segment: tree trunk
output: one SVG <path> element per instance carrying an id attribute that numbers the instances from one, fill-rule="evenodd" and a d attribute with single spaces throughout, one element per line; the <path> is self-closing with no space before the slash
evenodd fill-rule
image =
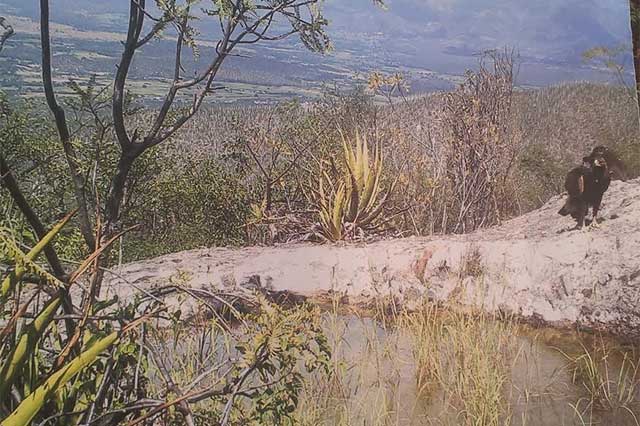
<path id="1" fill-rule="evenodd" d="M 95 249 L 95 240 L 87 206 L 84 188 L 85 184 L 84 179 L 79 167 L 79 162 L 73 145 L 64 110 L 57 102 L 53 85 L 49 23 L 49 0 L 40 0 L 40 31 L 42 50 L 42 72 L 43 86 L 47 103 L 54 117 L 60 140 L 62 144 L 72 181 L 76 201 L 78 205 L 80 229 L 90 251 Z"/>
<path id="2" fill-rule="evenodd" d="M 640 118 L 640 0 L 630 0 L 630 21 L 632 37 L 632 44 L 635 76 L 636 90 L 636 100 L 638 105 L 639 115 Z"/>

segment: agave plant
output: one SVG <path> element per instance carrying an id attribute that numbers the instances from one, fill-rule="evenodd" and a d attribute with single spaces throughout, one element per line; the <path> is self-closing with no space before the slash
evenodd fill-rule
<path id="1" fill-rule="evenodd" d="M 78 267 L 64 282 L 49 273 L 36 263 L 37 258 L 71 218 L 71 213 L 59 223 L 30 250 L 26 253 L 19 247 L 9 229 L 0 229 L 0 250 L 3 258 L 11 260 L 13 264 L 0 286 L 0 316 L 5 320 L 0 333 L 0 410 L 1 426 L 27 425 L 34 421 L 45 406 L 70 407 L 72 412 L 82 411 L 86 406 L 86 396 L 79 390 L 87 388 L 77 376 L 98 360 L 101 354 L 118 343 L 122 336 L 137 323 L 132 323 L 118 331 L 96 327 L 91 329 L 85 328 L 76 340 L 78 351 L 67 350 L 67 343 L 73 339 L 64 340 L 57 329 L 55 317 L 63 304 L 63 289 L 68 289 L 70 285 L 89 269 L 95 259 L 106 247 L 97 250 Z M 32 297 L 28 297 L 26 302 L 20 300 L 19 292 L 32 292 L 25 289 L 25 280 L 34 278 L 39 282 Z M 54 341 L 58 343 L 51 346 L 56 353 L 52 356 L 43 356 L 42 347 Z M 37 304 L 38 294 L 47 296 L 48 300 Z M 67 417 L 64 424 L 74 424 L 81 419 L 78 415 L 77 421 Z M 27 312 L 34 312 L 32 321 L 25 318 Z M 76 331 L 80 334 L 81 325 L 76 323 Z M 9 309 L 10 300 L 14 300 L 13 309 Z M 92 313 L 99 311 L 94 305 Z"/>
<path id="2" fill-rule="evenodd" d="M 389 196 L 395 186 L 395 182 L 384 192 L 381 186 L 381 180 L 383 169 L 383 164 L 381 150 L 379 144 L 375 145 L 372 157 L 370 157 L 369 148 L 366 138 L 357 133 L 355 137 L 355 146 L 343 136 L 343 158 L 345 171 L 341 174 L 334 166 L 332 175 L 325 170 L 321 170 L 317 190 L 311 190 L 312 201 L 318 206 L 321 232 L 324 237 L 332 241 L 344 239 L 349 232 L 354 232 L 359 229 L 375 229 L 383 211 L 388 202 Z"/>

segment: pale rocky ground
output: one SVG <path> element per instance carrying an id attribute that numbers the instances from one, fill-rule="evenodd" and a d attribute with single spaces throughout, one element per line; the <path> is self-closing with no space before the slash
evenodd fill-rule
<path id="1" fill-rule="evenodd" d="M 192 250 L 125 265 L 116 270 L 119 276 L 110 276 L 107 283 L 111 294 L 130 295 L 133 289 L 146 289 L 171 283 L 209 290 L 259 287 L 309 296 L 336 292 L 343 300 L 358 301 L 391 295 L 411 307 L 425 296 L 438 301 L 454 300 L 492 312 L 513 312 L 525 318 L 560 326 L 578 324 L 584 327 L 606 330 L 622 336 L 640 338 L 640 179 L 627 182 L 614 181 L 605 195 L 601 213 L 602 223 L 598 229 L 570 230 L 574 223 L 570 217 L 561 217 L 557 213 L 564 201 L 564 196 L 554 197 L 542 208 L 492 228 L 461 236 L 443 236 L 389 240 L 366 244 L 320 245 L 304 244 L 236 249 L 218 248 Z"/>

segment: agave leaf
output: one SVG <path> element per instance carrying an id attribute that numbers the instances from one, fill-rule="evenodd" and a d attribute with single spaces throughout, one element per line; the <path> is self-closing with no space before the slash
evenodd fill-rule
<path id="1" fill-rule="evenodd" d="M 54 315 L 61 303 L 61 297 L 56 297 L 48 302 L 37 317 L 29 324 L 21 335 L 16 345 L 10 353 L 0 371 L 0 400 L 5 401 L 17 375 L 20 374 L 29 358 L 35 355 L 36 347 L 42 335 L 52 320 Z"/>
<path id="2" fill-rule="evenodd" d="M 342 198 L 342 187 L 340 187 L 337 192 L 333 194 L 331 199 L 327 199 L 325 204 L 321 205 L 320 212 L 319 212 L 322 231 L 326 238 L 332 241 L 339 238 L 341 231 L 341 218 L 344 202 Z"/>
<path id="3" fill-rule="evenodd" d="M 334 169 L 332 175 L 321 169 L 321 176 L 319 180 L 319 189 L 312 194 L 317 198 L 313 201 L 318 207 L 322 232 L 330 240 L 342 239 L 344 224 L 348 222 L 352 223 L 357 227 L 361 227 L 371 223 L 381 214 L 387 202 L 390 190 L 381 200 L 382 190 L 381 186 L 383 165 L 382 158 L 382 153 L 378 141 L 374 146 L 371 153 L 367 139 L 358 132 L 350 142 L 340 131 L 342 138 L 343 157 L 345 171 L 341 173 Z M 327 186 L 331 187 L 330 192 L 326 191 Z"/>
<path id="4" fill-rule="evenodd" d="M 6 340 L 14 330 L 19 319 L 25 314 L 29 307 L 31 303 L 39 293 L 35 291 L 31 298 L 19 308 L 16 311 L 5 325 L 3 329 L 0 332 L 0 347 L 4 346 Z"/>
<path id="5" fill-rule="evenodd" d="M 381 168 L 377 168 L 377 152 L 378 150 L 376 145 L 376 152 L 374 155 L 375 160 L 373 165 L 371 166 L 373 169 L 371 173 L 367 173 L 367 178 L 363 186 L 362 194 L 362 198 L 361 202 L 363 211 L 369 210 L 372 206 L 373 200 L 374 202 L 378 195 L 378 185 Z"/>
<path id="6" fill-rule="evenodd" d="M 319 212 L 320 216 L 321 222 L 323 225 L 328 226 L 331 224 L 331 213 L 330 215 L 328 206 L 322 205 Z"/>
<path id="7" fill-rule="evenodd" d="M 327 173 L 327 172 L 323 170 L 322 173 L 322 177 L 324 177 L 324 180 L 321 182 L 325 182 L 329 185 L 331 192 L 334 192 L 336 190 L 335 187 L 333 180 Z"/>
<path id="8" fill-rule="evenodd" d="M 41 385 L 25 398 L 15 410 L 0 425 L 1 426 L 21 426 L 29 424 L 50 397 L 61 389 L 77 374 L 96 360 L 101 353 L 117 342 L 119 336 L 119 332 L 113 332 L 95 343 L 66 365 L 54 373 Z"/>
<path id="9" fill-rule="evenodd" d="M 376 158 L 374 162 L 374 173 L 371 180 L 370 186 L 367 193 L 367 200 L 364 209 L 368 211 L 372 210 L 375 203 L 379 196 L 381 192 L 380 184 L 382 171 L 382 161 L 379 146 L 376 146 Z"/>
<path id="10" fill-rule="evenodd" d="M 334 205 L 332 222 L 332 226 L 333 236 L 334 240 L 339 240 L 342 236 L 342 229 L 343 215 L 346 202 L 345 201 L 345 185 L 341 184 L 338 189 L 335 195 L 334 201 Z"/>
<path id="11" fill-rule="evenodd" d="M 23 276 L 29 272 L 53 286 L 58 287 L 62 285 L 59 280 L 27 257 L 27 256 L 17 245 L 12 236 L 0 231 L 0 247 L 4 252 L 8 253 L 9 257 L 14 260 L 14 270 L 4 279 L 0 288 L 0 302 L 6 301 L 12 291 Z"/>
<path id="12" fill-rule="evenodd" d="M 361 138 L 358 133 L 356 136 L 356 142 L 358 146 L 359 151 L 358 168 L 359 166 L 357 178 L 360 188 L 363 188 L 365 184 L 369 174 L 369 157 L 368 146 L 367 142 L 365 138 Z"/>
<path id="13" fill-rule="evenodd" d="M 326 195 L 324 189 L 324 185 L 322 177 L 319 180 L 319 187 L 318 194 L 321 202 L 324 202 L 326 199 Z"/>
<path id="14" fill-rule="evenodd" d="M 397 178 L 386 192 L 384 196 L 377 206 L 368 213 L 366 217 L 363 217 L 359 224 L 362 227 L 370 225 L 374 221 L 376 220 L 381 213 L 387 202 L 391 193 L 392 193 L 396 183 L 397 183 Z"/>
<path id="15" fill-rule="evenodd" d="M 359 161 L 361 157 L 360 152 L 360 148 L 356 140 L 355 148 L 351 142 L 345 141 L 344 143 L 348 145 L 351 156 L 350 161 L 347 163 L 349 168 L 352 172 L 357 181 L 359 180 L 360 166 Z"/>
<path id="16" fill-rule="evenodd" d="M 73 211 L 66 216 L 51 229 L 26 255 L 18 249 L 18 253 L 12 253 L 18 258 L 13 272 L 3 280 L 0 290 L 0 300 L 6 298 L 13 289 L 19 280 L 23 277 L 25 273 L 31 270 L 36 273 L 43 273 L 43 278 L 49 278 L 54 283 L 61 284 L 56 278 L 47 273 L 38 266 L 33 263 L 33 262 L 43 250 L 53 239 L 73 216 L 77 211 Z M 0 233 L 0 237 L 4 240 L 5 236 Z M 8 241 L 5 240 L 5 245 Z"/>
<path id="17" fill-rule="evenodd" d="M 356 166 L 356 158 L 355 154 L 345 138 L 343 136 L 343 145 L 345 162 L 347 166 L 353 170 L 355 170 Z"/>
<path id="18" fill-rule="evenodd" d="M 347 213 L 345 219 L 350 222 L 354 222 L 358 216 L 358 212 L 360 205 L 360 196 L 356 178 L 350 167 L 348 169 L 348 176 L 350 184 L 347 188 L 347 196 L 349 208 Z"/>

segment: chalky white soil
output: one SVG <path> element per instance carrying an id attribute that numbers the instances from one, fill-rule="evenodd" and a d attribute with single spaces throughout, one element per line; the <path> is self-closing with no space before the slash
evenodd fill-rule
<path id="1" fill-rule="evenodd" d="M 388 240 L 367 244 L 316 245 L 302 244 L 237 249 L 223 248 L 206 248 L 172 254 L 145 261 L 124 265 L 107 278 L 108 291 L 125 297 L 136 290 L 172 283 L 209 290 L 260 287 L 311 296 L 334 291 L 354 301 L 381 295 L 393 295 L 411 305 L 425 295 L 436 300 L 455 300 L 491 311 L 501 310 L 559 325 L 576 323 L 630 337 L 640 337 L 640 179 L 627 182 L 614 181 L 604 196 L 600 228 L 580 231 L 570 230 L 574 223 L 570 217 L 561 217 L 557 213 L 564 201 L 564 196 L 556 196 L 541 208 L 492 228 L 461 236 L 444 236 Z"/>

